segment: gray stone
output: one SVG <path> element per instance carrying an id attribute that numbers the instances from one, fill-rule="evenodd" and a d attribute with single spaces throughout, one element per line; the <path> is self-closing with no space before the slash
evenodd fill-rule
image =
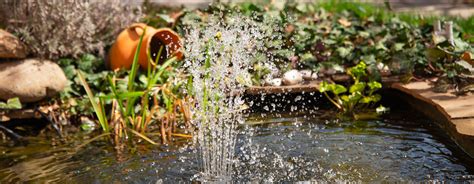
<path id="1" fill-rule="evenodd" d="M 14 58 L 18 59 L 25 58 L 27 54 L 25 45 L 15 36 L 10 33 L 0 29 L 0 58 Z"/>
<path id="2" fill-rule="evenodd" d="M 21 102 L 36 102 L 55 95 L 66 87 L 67 83 L 67 79 L 61 68 L 55 63 L 49 60 L 31 59 L 24 59 L 26 60 L 10 61 L 4 61 L 0 62 L 0 99 L 5 100 L 18 96 Z"/>

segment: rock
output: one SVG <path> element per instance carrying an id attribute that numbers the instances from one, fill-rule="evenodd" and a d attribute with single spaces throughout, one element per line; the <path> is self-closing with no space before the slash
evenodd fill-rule
<path id="1" fill-rule="evenodd" d="M 17 61 L 8 61 L 0 62 L 0 99 L 5 100 L 18 96 L 21 102 L 36 102 L 55 95 L 66 87 L 67 83 L 67 79 L 61 68 L 55 63 L 49 60 L 29 59 Z"/>
<path id="2" fill-rule="evenodd" d="M 269 79 L 265 81 L 265 84 L 269 86 L 273 86 L 277 87 L 282 85 L 282 79 L 280 78 L 272 78 L 274 79 Z"/>
<path id="3" fill-rule="evenodd" d="M 312 72 L 311 70 L 302 70 L 298 72 L 302 73 L 301 74 L 304 80 L 311 80 Z"/>
<path id="4" fill-rule="evenodd" d="M 303 78 L 301 73 L 297 70 L 291 70 L 285 73 L 284 72 L 283 78 L 282 80 L 283 84 L 288 85 L 294 85 L 299 83 L 303 81 Z"/>
<path id="5" fill-rule="evenodd" d="M 317 73 L 310 70 L 301 70 L 300 73 L 301 73 L 304 80 L 314 80 L 318 79 L 318 75 Z"/>
<path id="6" fill-rule="evenodd" d="M 26 46 L 15 36 L 10 33 L 0 29 L 0 58 L 10 58 L 21 59 L 26 57 Z"/>
<path id="7" fill-rule="evenodd" d="M 388 66 L 382 63 L 379 63 L 376 65 L 378 70 L 379 70 L 381 76 L 390 76 L 391 74 L 391 72 Z"/>
<path id="8" fill-rule="evenodd" d="M 312 73 L 311 78 L 311 80 L 315 80 L 318 79 L 318 74 L 316 73 Z"/>

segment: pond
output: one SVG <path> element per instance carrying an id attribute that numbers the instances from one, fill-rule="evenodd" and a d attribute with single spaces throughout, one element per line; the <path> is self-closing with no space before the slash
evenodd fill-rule
<path id="1" fill-rule="evenodd" d="M 321 109 L 312 114 L 296 113 L 250 113 L 246 119 L 246 125 L 241 126 L 236 149 L 236 161 L 232 180 L 238 182 L 263 182 L 327 181 L 331 182 L 346 181 L 378 182 L 413 181 L 469 181 L 474 173 L 474 162 L 461 150 L 433 123 L 423 117 L 418 117 L 416 112 L 393 112 L 380 120 L 360 121 L 343 121 L 334 119 L 334 112 Z M 52 146 L 53 142 L 30 137 L 28 146 L 11 146 L 5 143 L 0 144 L 0 183 L 27 182 L 96 183 L 168 183 L 179 181 L 186 182 L 199 181 L 199 163 L 191 141 L 182 140 L 173 145 L 156 147 L 148 146 L 137 146 L 135 154 L 117 154 L 108 142 L 94 141 L 76 152 L 70 150 L 70 146 Z"/>

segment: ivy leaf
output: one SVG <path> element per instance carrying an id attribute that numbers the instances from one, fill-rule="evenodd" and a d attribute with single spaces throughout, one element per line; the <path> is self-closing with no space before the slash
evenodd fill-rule
<path id="1" fill-rule="evenodd" d="M 462 67 L 467 70 L 471 73 L 474 74 L 474 68 L 471 64 L 466 61 L 462 60 L 458 61 L 456 61 L 456 64 Z"/>
<path id="2" fill-rule="evenodd" d="M 376 49 L 379 50 L 387 51 L 388 50 L 385 46 L 385 44 L 381 41 L 380 41 L 376 43 L 375 46 Z"/>
<path id="3" fill-rule="evenodd" d="M 455 47 L 456 45 L 455 50 L 457 52 L 461 52 L 466 50 L 469 49 L 470 46 L 469 43 L 465 42 L 461 39 L 457 38 L 455 38 L 454 41 Z"/>
<path id="4" fill-rule="evenodd" d="M 173 23 L 175 20 L 173 18 L 166 14 L 157 14 L 156 16 L 160 18 L 167 23 Z"/>
<path id="5" fill-rule="evenodd" d="M 403 50 L 403 48 L 405 45 L 405 43 L 396 43 L 396 45 L 395 43 L 393 47 L 395 51 L 399 51 Z"/>
<path id="6" fill-rule="evenodd" d="M 6 109 L 10 110 L 17 109 L 21 109 L 22 107 L 21 103 L 18 97 L 14 97 L 16 98 L 12 98 L 8 99 L 6 103 L 4 102 L 0 102 L 0 109 Z"/>
<path id="7" fill-rule="evenodd" d="M 429 48 L 427 49 L 425 54 L 428 60 L 433 61 L 437 61 L 443 58 L 445 58 L 446 54 L 446 53 L 441 50 L 437 48 Z"/>
<path id="8" fill-rule="evenodd" d="M 298 3 L 298 6 L 297 4 L 296 9 L 302 13 L 306 13 L 307 11 L 307 5 L 304 3 Z"/>
<path id="9" fill-rule="evenodd" d="M 344 58 L 350 54 L 352 49 L 349 47 L 350 48 L 340 47 L 335 51 L 337 51 L 340 57 Z"/>

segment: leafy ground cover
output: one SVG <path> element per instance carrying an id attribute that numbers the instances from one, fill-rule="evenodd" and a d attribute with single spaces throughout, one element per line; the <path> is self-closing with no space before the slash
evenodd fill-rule
<path id="1" fill-rule="evenodd" d="M 467 19 L 433 16 L 425 17 L 407 13 L 397 14 L 383 8 L 368 4 L 336 1 L 328 1 L 320 3 L 276 3 L 260 4 L 250 3 L 228 4 L 214 4 L 204 11 L 185 11 L 177 26 L 177 30 L 184 33 L 187 27 L 200 26 L 205 25 L 211 14 L 220 14 L 223 21 L 232 22 L 234 17 L 242 15 L 250 17 L 263 30 L 266 49 L 262 55 L 254 59 L 252 83 L 256 85 L 262 85 L 265 78 L 279 76 L 286 71 L 293 69 L 309 69 L 316 73 L 323 80 L 333 81 L 335 75 L 350 73 L 350 68 L 364 62 L 367 72 L 368 81 L 380 81 L 382 77 L 393 76 L 398 76 L 399 80 L 404 82 L 429 78 L 436 81 L 436 91 L 445 92 L 449 89 L 455 89 L 460 94 L 472 92 L 473 68 L 471 34 L 472 18 Z M 454 21 L 453 39 L 449 41 L 449 36 L 436 34 L 433 25 L 437 21 L 443 22 Z M 344 112 L 348 112 L 349 107 L 342 108 L 347 103 L 336 105 Z M 358 100 L 353 106 L 360 105 Z M 352 80 L 349 75 L 345 79 Z"/>
<path id="2" fill-rule="evenodd" d="M 453 18 L 411 16 L 407 14 L 396 14 L 375 6 L 366 4 L 331 1 L 323 3 L 306 4 L 288 3 L 280 4 L 276 3 L 261 5 L 251 3 L 229 4 L 217 4 L 210 7 L 205 11 L 186 11 L 177 26 L 177 30 L 184 34 L 185 26 L 198 26 L 206 21 L 207 14 L 220 13 L 224 16 L 223 20 L 228 20 L 236 14 L 243 14 L 252 18 L 257 22 L 262 23 L 262 28 L 267 34 L 267 52 L 265 56 L 278 66 L 282 72 L 294 68 L 298 69 L 309 68 L 318 73 L 322 76 L 345 72 L 345 68 L 356 65 L 360 61 L 365 61 L 372 77 L 379 79 L 384 75 L 405 75 L 409 79 L 413 73 L 416 77 L 438 77 L 446 75 L 450 79 L 461 73 L 470 74 L 470 68 L 454 63 L 463 59 L 460 57 L 465 53 L 471 54 L 473 52 L 471 44 L 462 37 L 470 37 L 470 33 L 462 32 L 470 26 L 469 20 L 459 19 L 454 19 L 455 23 L 454 39 L 455 45 L 446 44 L 446 37 L 433 37 L 433 20 L 449 20 Z M 269 73 L 266 67 L 254 67 L 255 73 L 263 77 Z M 447 51 L 434 57 L 432 49 Z M 261 63 L 262 58 L 255 58 L 256 65 Z M 471 58 L 467 58 L 468 62 L 472 64 Z"/>

